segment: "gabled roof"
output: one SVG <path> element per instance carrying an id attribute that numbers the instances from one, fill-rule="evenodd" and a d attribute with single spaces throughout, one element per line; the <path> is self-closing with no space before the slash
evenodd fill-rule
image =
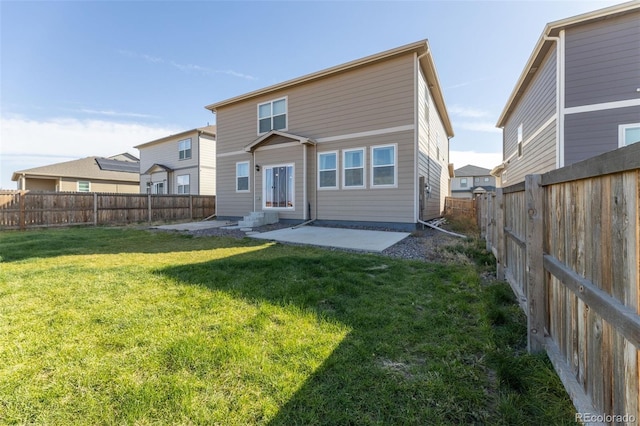
<path id="1" fill-rule="evenodd" d="M 420 64 L 423 70 L 448 136 L 453 137 L 454 133 L 445 104 L 439 80 L 429 45 L 426 39 L 349 62 L 322 70 L 280 83 L 209 105 L 205 107 L 214 113 L 220 108 L 280 90 L 285 89 L 321 79 L 343 72 L 386 60 L 397 56 L 414 53 L 420 58 Z"/>
<path id="2" fill-rule="evenodd" d="M 504 127 L 506 121 L 522 96 L 523 96 L 534 77 L 545 56 L 553 45 L 554 41 L 546 38 L 549 37 L 557 37 L 561 30 L 594 22 L 610 18 L 616 15 L 620 15 L 640 10 L 640 3 L 636 0 L 586 13 L 568 18 L 548 23 L 545 27 L 521 75 L 504 108 L 496 125 L 498 127 Z"/>
<path id="3" fill-rule="evenodd" d="M 158 172 L 171 172 L 174 170 L 166 166 L 158 163 L 154 163 L 151 167 L 141 174 L 146 175 L 152 174 Z"/>
<path id="4" fill-rule="evenodd" d="M 122 161 L 119 163 L 126 163 L 127 166 L 134 164 L 136 168 L 125 171 L 105 170 L 100 168 L 97 160 L 111 162 L 119 160 L 111 160 L 101 157 L 92 156 L 81 159 L 58 163 L 14 172 L 12 176 L 12 181 L 17 181 L 21 175 L 38 178 L 52 178 L 57 179 L 62 177 L 95 180 L 112 180 L 134 182 L 139 182 L 139 163 L 126 162 Z"/>
<path id="5" fill-rule="evenodd" d="M 468 165 L 454 170 L 455 176 L 456 177 L 484 176 L 490 176 L 490 170 L 488 169 L 472 165 Z"/>
<path id="6" fill-rule="evenodd" d="M 195 133 L 202 134 L 206 135 L 215 139 L 216 137 L 216 125 L 209 125 L 207 126 L 193 129 L 182 132 L 164 137 L 151 141 L 135 146 L 133 147 L 138 149 L 147 147 L 151 145 L 168 141 L 183 138 Z"/>
<path id="7" fill-rule="evenodd" d="M 290 139 L 294 141 L 297 141 L 301 144 L 305 144 L 314 145 L 315 141 L 310 138 L 306 137 L 283 132 L 275 130 L 272 130 L 267 133 L 261 136 L 248 145 L 244 148 L 246 152 L 251 152 L 259 146 L 264 143 L 269 139 L 275 136 L 279 136 Z"/>

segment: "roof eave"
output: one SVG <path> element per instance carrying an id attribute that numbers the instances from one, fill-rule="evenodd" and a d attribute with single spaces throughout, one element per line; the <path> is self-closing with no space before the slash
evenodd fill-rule
<path id="1" fill-rule="evenodd" d="M 640 8 L 640 4 L 637 0 L 589 12 L 549 23 L 546 25 L 513 90 L 497 122 L 496 127 L 501 128 L 505 126 L 507 120 L 515 106 L 526 90 L 535 73 L 530 72 L 534 66 L 535 63 L 541 61 L 551 45 L 552 41 L 545 37 L 556 36 L 563 29 L 613 15 L 626 13 Z"/>
<path id="2" fill-rule="evenodd" d="M 449 138 L 453 137 L 454 133 L 450 118 L 447 110 L 441 86 L 435 65 L 428 42 L 425 39 L 424 43 L 426 48 L 425 54 L 421 59 L 421 66 L 425 72 L 428 86 L 435 102 L 446 131 Z M 422 60 L 425 62 L 423 66 Z"/>
<path id="3" fill-rule="evenodd" d="M 204 107 L 214 113 L 218 108 L 263 95 L 279 90 L 294 86 L 342 72 L 393 57 L 402 54 L 428 49 L 427 39 L 416 42 L 365 57 L 296 78 L 247 93 L 215 103 L 206 106 Z"/>

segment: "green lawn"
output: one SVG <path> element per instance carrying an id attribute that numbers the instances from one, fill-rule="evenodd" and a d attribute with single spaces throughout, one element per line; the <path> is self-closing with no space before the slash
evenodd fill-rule
<path id="1" fill-rule="evenodd" d="M 573 423 L 572 406 L 545 357 L 523 355 L 523 318 L 504 284 L 482 284 L 476 267 L 468 264 L 434 264 L 311 248 L 223 238 L 194 238 L 172 233 L 106 228 L 86 228 L 0 233 L 0 424 L 301 424 L 528 424 Z"/>

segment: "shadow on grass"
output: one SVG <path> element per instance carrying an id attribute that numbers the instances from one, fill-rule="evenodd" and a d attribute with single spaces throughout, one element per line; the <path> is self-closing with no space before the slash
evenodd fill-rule
<path id="1" fill-rule="evenodd" d="M 483 423 L 487 413 L 486 375 L 479 366 L 485 341 L 478 313 L 481 302 L 470 288 L 470 277 L 475 274 L 466 267 L 438 265 L 415 262 L 403 262 L 372 255 L 354 255 L 300 247 L 292 257 L 291 249 L 277 245 L 256 253 L 202 263 L 165 268 L 158 272 L 186 283 L 223 291 L 254 304 L 266 302 L 282 306 L 297 305 L 324 320 L 340 322 L 352 330 L 338 347 L 281 408 L 271 424 L 420 424 Z"/>
<path id="2" fill-rule="evenodd" d="M 11 262 L 24 260 L 32 258 L 47 258 L 70 255 L 137 253 L 163 253 L 200 250 L 208 250 L 216 248 L 226 248 L 230 246 L 228 238 L 196 238 L 190 235 L 177 232 L 172 232 L 136 229 L 123 227 L 80 227 L 70 228 L 43 229 L 22 231 L 0 231 L 0 262 Z M 246 239 L 238 240 L 234 238 L 232 246 L 246 247 L 264 244 L 263 242 Z"/>

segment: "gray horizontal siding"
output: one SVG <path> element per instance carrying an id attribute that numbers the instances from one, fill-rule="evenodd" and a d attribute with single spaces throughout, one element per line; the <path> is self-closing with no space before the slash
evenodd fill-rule
<path id="1" fill-rule="evenodd" d="M 640 94 L 635 89 L 640 86 L 640 12 L 616 17 L 566 30 L 566 73 L 565 106 L 568 107 L 640 98 Z"/>
<path id="2" fill-rule="evenodd" d="M 542 173 L 555 169 L 556 163 L 556 132 L 555 122 L 551 124 L 531 141 L 523 147 L 523 154 L 521 158 L 514 157 L 506 166 L 506 180 L 503 175 L 502 186 L 510 185 L 524 181 L 526 175 Z"/>
<path id="3" fill-rule="evenodd" d="M 620 108 L 576 114 L 565 115 L 565 165 L 569 165 L 614 149 L 618 149 L 618 126 L 621 124 L 636 123 L 640 122 L 640 107 Z"/>
<path id="4" fill-rule="evenodd" d="M 424 204 L 422 214 L 423 219 L 428 219 L 440 216 L 444 210 L 444 198 L 449 195 L 449 189 L 450 185 L 448 172 L 449 154 L 449 142 L 441 119 L 435 107 L 433 99 L 429 92 L 429 101 L 428 114 L 424 99 L 427 88 L 424 76 L 420 72 L 418 90 L 418 139 L 419 143 L 418 150 L 418 176 L 416 180 L 421 176 L 425 178 L 425 183 L 432 189 Z"/>
<path id="5" fill-rule="evenodd" d="M 538 70 L 535 78 L 528 87 L 526 92 L 508 119 L 504 128 L 503 157 L 507 158 L 517 150 L 517 130 L 519 125 L 523 123 L 523 140 L 525 140 L 538 130 L 546 121 L 556 113 L 556 50 L 555 45 L 547 54 Z M 532 157 L 531 161 L 538 161 Z"/>

